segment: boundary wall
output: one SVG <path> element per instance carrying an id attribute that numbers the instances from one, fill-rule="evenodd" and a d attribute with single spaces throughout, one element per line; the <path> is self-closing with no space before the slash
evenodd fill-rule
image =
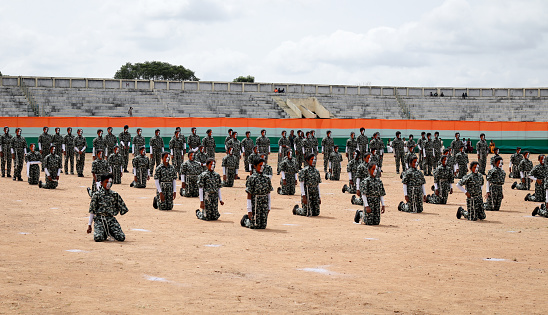
<path id="1" fill-rule="evenodd" d="M 395 137 L 395 132 L 399 130 L 406 139 L 411 133 L 417 141 L 422 131 L 433 133 L 438 130 L 445 146 L 449 146 L 454 137 L 455 132 L 460 132 L 462 138 L 471 138 L 474 148 L 481 132 L 486 134 L 487 141 L 494 140 L 501 153 L 514 153 L 516 145 L 533 153 L 548 153 L 548 122 L 502 122 L 456 121 L 406 120 L 355 119 L 277 119 L 255 118 L 173 118 L 151 117 L 122 117 L 118 118 L 98 117 L 0 117 L 0 126 L 9 126 L 11 135 L 15 135 L 15 128 L 19 127 L 23 129 L 22 135 L 26 138 L 28 144 L 36 142 L 44 126 L 49 126 L 49 134 L 54 134 L 54 128 L 60 127 L 62 136 L 66 134 L 66 127 L 72 127 L 74 136 L 78 128 L 82 128 L 88 143 L 88 149 L 91 153 L 91 144 L 98 128 L 102 128 L 106 136 L 106 127 L 113 127 L 113 132 L 116 136 L 122 131 L 125 124 L 129 125 L 132 136 L 136 136 L 136 128 L 140 127 L 147 142 L 154 134 L 155 129 L 159 129 L 167 147 L 176 127 L 181 127 L 184 136 L 188 137 L 191 127 L 196 127 L 198 136 L 204 137 L 207 129 L 212 129 L 217 145 L 217 152 L 224 152 L 224 140 L 230 127 L 238 132 L 238 138 L 243 139 L 247 130 L 255 141 L 263 128 L 267 131 L 267 135 L 271 140 L 271 147 L 275 153 L 278 147 L 277 142 L 283 129 L 287 131 L 289 137 L 289 130 L 315 130 L 320 145 L 327 130 L 331 130 L 336 143 L 340 148 L 339 152 L 344 152 L 346 141 L 353 130 L 358 137 L 361 126 L 367 129 L 365 133 L 370 139 L 374 132 L 379 131 L 385 144 Z"/>

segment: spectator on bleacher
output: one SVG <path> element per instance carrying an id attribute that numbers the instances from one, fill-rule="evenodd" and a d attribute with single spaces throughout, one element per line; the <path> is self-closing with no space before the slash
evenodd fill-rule
<path id="1" fill-rule="evenodd" d="M 441 91 L 440 97 L 444 97 L 444 93 L 442 92 Z"/>
<path id="2" fill-rule="evenodd" d="M 131 117 L 133 117 L 133 107 L 130 107 L 128 111 L 128 115 Z"/>
<path id="3" fill-rule="evenodd" d="M 275 88 L 274 91 L 274 93 L 278 93 L 278 88 Z"/>

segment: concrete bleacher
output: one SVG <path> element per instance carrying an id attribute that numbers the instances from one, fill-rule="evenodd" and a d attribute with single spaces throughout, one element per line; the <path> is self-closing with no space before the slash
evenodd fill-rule
<path id="1" fill-rule="evenodd" d="M 334 95 L 332 96 L 316 96 L 319 102 L 337 118 L 348 119 L 359 118 L 382 119 L 404 119 L 402 112 L 395 97 L 354 95 Z"/>
<path id="2" fill-rule="evenodd" d="M 29 116 L 28 109 L 29 111 L 29 103 L 26 98 L 22 91 L 20 87 L 6 87 L 2 86 L 0 89 L 0 116 L 19 117 L 24 117 Z"/>

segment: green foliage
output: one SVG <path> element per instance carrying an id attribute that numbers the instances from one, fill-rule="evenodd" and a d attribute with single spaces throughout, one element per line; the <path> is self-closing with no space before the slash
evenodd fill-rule
<path id="1" fill-rule="evenodd" d="M 1 70 L 0 72 L 0 76 L 2 76 Z"/>
<path id="2" fill-rule="evenodd" d="M 247 77 L 241 76 L 240 76 L 232 81 L 234 82 L 246 82 L 253 83 L 255 80 L 254 76 L 248 75 Z"/>
<path id="3" fill-rule="evenodd" d="M 181 65 L 172 65 L 166 62 L 152 61 L 153 62 L 145 61 L 147 62 L 133 64 L 128 62 L 117 71 L 114 76 L 115 79 L 131 79 L 154 80 L 188 81 L 199 81 L 200 79 L 196 77 L 194 71 L 187 69 Z"/>

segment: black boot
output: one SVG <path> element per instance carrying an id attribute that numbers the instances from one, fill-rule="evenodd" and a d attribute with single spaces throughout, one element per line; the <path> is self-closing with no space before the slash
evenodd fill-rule
<path id="1" fill-rule="evenodd" d="M 354 222 L 356 223 L 360 223 L 360 212 L 361 212 L 360 210 L 356 210 L 355 216 L 354 218 Z"/>
<path id="2" fill-rule="evenodd" d="M 461 207 L 459 207 L 456 214 L 457 219 L 461 219 L 462 215 L 463 208 Z"/>
<path id="3" fill-rule="evenodd" d="M 538 214 L 539 208 L 538 206 L 533 210 L 532 215 L 532 216 L 536 216 Z"/>
<path id="4" fill-rule="evenodd" d="M 158 206 L 157 197 L 154 197 L 153 202 L 153 207 L 156 209 L 158 209 Z"/>
<path id="5" fill-rule="evenodd" d="M 293 215 L 296 215 L 297 213 L 298 205 L 297 206 L 296 204 L 292 210 Z"/>

